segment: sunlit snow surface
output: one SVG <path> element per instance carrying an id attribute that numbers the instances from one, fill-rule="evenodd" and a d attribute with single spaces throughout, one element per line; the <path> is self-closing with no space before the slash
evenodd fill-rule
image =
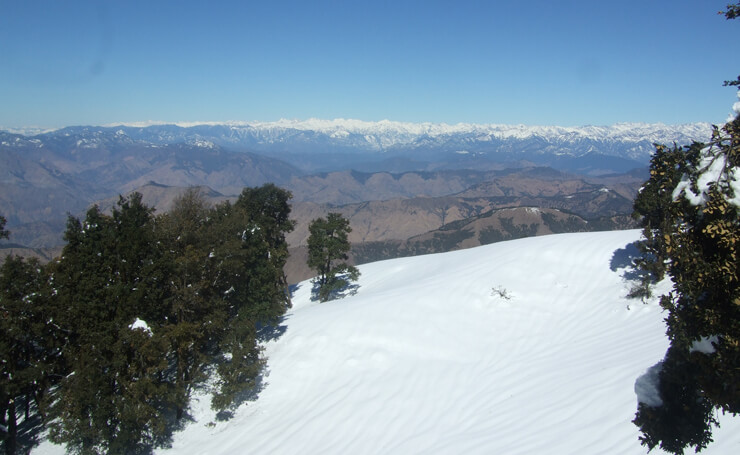
<path id="1" fill-rule="evenodd" d="M 630 285 L 623 277 L 631 248 L 624 248 L 639 237 L 638 231 L 543 236 L 501 243 L 458 252 L 385 261 L 362 266 L 358 294 L 321 305 L 310 300 L 310 284 L 304 281 L 294 294 L 294 307 L 284 320 L 285 334 L 266 344 L 267 370 L 259 397 L 238 409 L 231 421 L 217 422 L 206 397 L 194 401 L 191 411 L 195 420 L 176 435 L 171 449 L 157 451 L 162 454 L 471 454 L 645 454 L 638 441 L 638 429 L 632 424 L 637 404 L 635 381 L 662 358 L 667 346 L 662 312 L 655 299 L 647 304 L 625 298 Z M 715 441 L 703 454 L 740 454 L 740 417 L 720 416 L 723 428 L 715 430 Z M 60 453 L 60 448 L 45 444 L 34 453 Z M 492 290 L 507 291 L 508 300 Z"/>

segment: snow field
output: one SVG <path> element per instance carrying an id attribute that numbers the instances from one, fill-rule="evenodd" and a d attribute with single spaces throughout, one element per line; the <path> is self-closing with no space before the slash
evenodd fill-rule
<path id="1" fill-rule="evenodd" d="M 637 404 L 634 381 L 663 356 L 668 343 L 657 297 L 647 304 L 625 298 L 630 285 L 623 277 L 627 257 L 622 249 L 639 238 L 639 231 L 552 235 L 505 242 L 457 252 L 384 261 L 362 266 L 357 295 L 321 304 L 310 301 L 310 282 L 301 283 L 294 295 L 294 307 L 285 318 L 286 333 L 264 346 L 268 360 L 263 389 L 257 399 L 240 407 L 230 421 L 217 422 L 204 395 L 195 400 L 191 412 L 196 421 L 174 436 L 173 447 L 156 453 L 199 454 L 267 453 L 281 454 L 644 454 L 633 420 Z M 715 442 L 703 454 L 740 454 L 740 420 L 721 416 L 723 427 L 715 431 Z M 55 447 L 45 443 L 38 452 L 52 454 Z M 508 300 L 491 291 L 494 287 L 507 291 Z M 665 282 L 658 293 L 668 290 Z"/>

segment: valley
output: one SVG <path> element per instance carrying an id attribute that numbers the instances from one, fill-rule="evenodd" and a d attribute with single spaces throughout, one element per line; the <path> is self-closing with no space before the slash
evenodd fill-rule
<path id="1" fill-rule="evenodd" d="M 653 140 L 687 141 L 700 138 L 707 128 L 702 124 L 671 127 L 639 124 L 577 129 L 467 125 L 404 124 L 392 122 L 318 121 L 246 125 L 75 127 L 29 136 L 0 131 L 0 158 L 3 170 L 0 182 L 0 212 L 7 218 L 12 237 L 0 244 L 1 254 L 23 254 L 48 260 L 60 251 L 67 215 L 81 217 L 93 203 L 108 211 L 122 195 L 141 192 L 144 202 L 159 213 L 166 212 L 187 187 L 197 186 L 210 205 L 237 198 L 242 188 L 272 182 L 293 192 L 292 215 L 297 227 L 287 237 L 294 255 L 286 268 L 291 283 L 310 277 L 310 271 L 301 265 L 309 221 L 336 211 L 351 221 L 352 258 L 356 263 L 460 249 L 506 239 L 551 233 L 631 228 L 632 200 L 647 177 L 648 146 Z"/>

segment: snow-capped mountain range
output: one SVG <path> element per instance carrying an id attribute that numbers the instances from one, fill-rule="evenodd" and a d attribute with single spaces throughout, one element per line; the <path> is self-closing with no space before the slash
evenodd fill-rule
<path id="1" fill-rule="evenodd" d="M 681 145 L 710 139 L 712 126 L 707 123 L 675 125 L 632 123 L 622 123 L 609 126 L 568 127 L 483 124 L 404 123 L 385 120 L 376 122 L 342 119 L 328 120 L 310 119 L 306 120 L 281 120 L 273 122 L 210 122 L 176 123 L 149 122 L 96 126 L 74 126 L 30 136 L 8 133 L 0 134 L 3 146 L 13 148 L 23 143 L 56 144 L 65 148 L 99 148 L 104 149 L 179 144 L 212 149 L 217 146 L 236 152 L 250 151 L 285 160 L 307 172 L 352 169 L 396 171 L 465 168 L 471 169 L 490 168 L 493 164 L 526 163 L 591 174 L 622 172 L 647 165 L 656 143 Z M 393 161 L 395 167 L 384 167 L 376 164 L 382 161 Z M 367 163 L 375 163 L 376 167 L 368 168 Z"/>
<path id="2" fill-rule="evenodd" d="M 113 125 L 135 138 L 155 142 L 179 142 L 195 138 L 227 146 L 267 148 L 297 146 L 320 146 L 331 149 L 384 152 L 423 148 L 452 149 L 459 152 L 488 150 L 493 151 L 504 144 L 535 140 L 551 146 L 574 145 L 572 155 L 594 152 L 640 160 L 650 155 L 653 143 L 689 143 L 694 140 L 707 140 L 711 132 L 711 124 L 699 123 L 676 125 L 633 123 L 622 123 L 609 126 L 593 126 L 569 127 L 458 123 L 453 125 L 441 123 L 413 123 L 384 120 L 376 122 L 347 119 L 324 120 L 320 119 L 298 120 L 282 120 L 272 122 L 223 122 L 163 123 L 153 122 Z M 609 149 L 616 149 L 609 144 L 621 144 L 623 153 L 603 153 Z"/>
<path id="3" fill-rule="evenodd" d="M 375 122 L 352 119 L 337 119 L 329 120 L 312 118 L 307 120 L 283 119 L 272 122 L 242 122 L 238 121 L 226 122 L 151 122 L 125 123 L 106 125 L 142 128 L 171 125 L 186 129 L 197 127 L 227 127 L 238 135 L 245 136 L 278 137 L 289 131 L 311 131 L 327 135 L 337 139 L 357 135 L 384 138 L 388 146 L 407 143 L 420 136 L 439 137 L 455 135 L 482 136 L 490 136 L 498 139 L 540 137 L 548 139 L 567 138 L 580 138 L 596 140 L 614 140 L 638 142 L 645 139 L 652 139 L 659 142 L 678 139 L 689 140 L 705 135 L 712 130 L 709 123 L 695 123 L 674 125 L 638 123 L 620 123 L 609 126 L 587 126 L 571 127 L 465 123 L 450 124 L 425 122 L 421 123 L 401 122 L 385 120 Z"/>

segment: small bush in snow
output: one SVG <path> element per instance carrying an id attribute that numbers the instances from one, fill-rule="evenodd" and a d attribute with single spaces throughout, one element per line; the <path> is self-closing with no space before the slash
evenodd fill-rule
<path id="1" fill-rule="evenodd" d="M 492 291 L 491 295 L 495 297 L 497 296 L 506 300 L 511 300 L 512 296 L 510 292 L 505 288 L 502 286 L 497 286 L 493 288 L 492 287 Z"/>

